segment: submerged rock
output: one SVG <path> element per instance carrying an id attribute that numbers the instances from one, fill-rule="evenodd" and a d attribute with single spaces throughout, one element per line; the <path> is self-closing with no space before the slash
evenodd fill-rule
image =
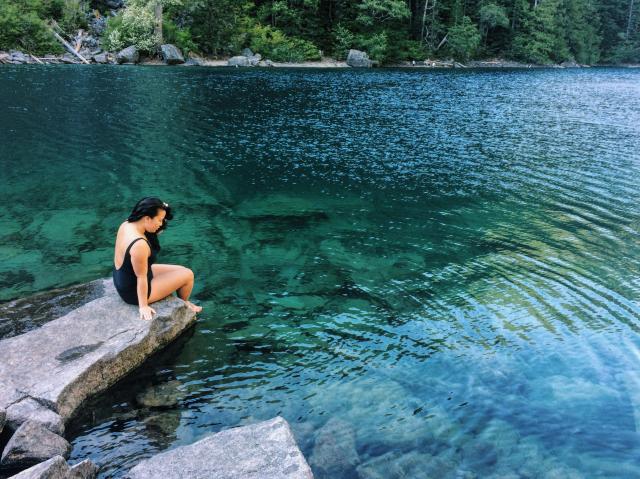
<path id="1" fill-rule="evenodd" d="M 347 65 L 353 67 L 364 68 L 368 68 L 372 66 L 373 62 L 369 58 L 366 52 L 361 51 L 353 49 L 350 49 L 346 61 Z"/>
<path id="2" fill-rule="evenodd" d="M 40 424 L 34 421 L 25 421 L 15 432 L 7 444 L 2 454 L 0 462 L 3 468 L 22 468 L 34 465 L 58 455 L 68 457 L 71 451 L 71 446 L 65 439 L 58 435 L 53 433 Z"/>
<path id="3" fill-rule="evenodd" d="M 180 51 L 175 45 L 169 44 L 162 44 L 161 47 L 161 52 L 164 62 L 170 65 L 180 64 L 185 63 L 184 57 Z"/>
<path id="4" fill-rule="evenodd" d="M 129 471 L 125 477 L 132 479 L 182 479 L 186 477 L 193 479 L 269 478 L 290 479 L 313 479 L 312 472 L 297 445 L 287 422 L 281 416 L 270 420 L 247 426 L 229 429 L 209 436 L 191 445 L 176 448 L 162 453 L 143 461 Z"/>
<path id="5" fill-rule="evenodd" d="M 117 53 L 116 60 L 118 64 L 129 63 L 138 63 L 140 56 L 138 50 L 135 46 L 130 46 Z"/>
<path id="6" fill-rule="evenodd" d="M 331 418 L 327 422 L 318 432 L 313 450 L 309 460 L 319 478 L 348 477 L 353 476 L 356 466 L 360 463 L 360 459 L 356 449 L 356 444 L 355 433 L 352 426 L 348 422 L 335 418 Z"/>
<path id="7" fill-rule="evenodd" d="M 63 456 L 55 456 L 47 460 L 29 468 L 10 478 L 11 479 L 70 479 L 69 474 L 69 467 Z"/>
<path id="8" fill-rule="evenodd" d="M 155 408 L 172 407 L 178 404 L 180 400 L 184 398 L 185 393 L 179 389 L 182 384 L 180 381 L 174 380 L 166 383 L 149 387 L 148 389 L 136 396 L 136 400 L 141 406 L 146 407 Z"/>

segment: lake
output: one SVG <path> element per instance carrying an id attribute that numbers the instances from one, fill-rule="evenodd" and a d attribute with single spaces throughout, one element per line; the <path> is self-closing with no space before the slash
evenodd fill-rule
<path id="1" fill-rule="evenodd" d="M 162 450 L 191 443 L 211 433 L 281 415 L 288 421 L 317 478 L 640 477 L 640 234 L 640 70 L 595 68 L 574 70 L 254 70 L 206 68 L 35 66 L 0 68 L 0 301 L 111 275 L 115 232 L 139 197 L 155 195 L 171 204 L 176 216 L 161 237 L 160 262 L 189 265 L 197 275 L 193 299 L 205 308 L 194 330 L 106 394 L 94 399 L 68 427 L 73 461 L 89 457 L 102 467 L 100 477 L 119 477 L 139 461 Z M 145 408 L 139 397 L 155 392 L 170 397 L 170 407 Z"/>

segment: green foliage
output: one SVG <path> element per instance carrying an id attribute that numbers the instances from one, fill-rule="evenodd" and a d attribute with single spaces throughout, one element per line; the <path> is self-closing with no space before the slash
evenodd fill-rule
<path id="1" fill-rule="evenodd" d="M 44 19 L 60 12 L 62 6 L 58 3 L 35 0 L 1 0 L 0 5 L 0 49 L 8 50 L 15 48 L 34 54 L 58 53 L 63 50 L 54 39 L 47 27 Z"/>
<path id="2" fill-rule="evenodd" d="M 268 26 L 263 26 L 256 23 L 249 32 L 249 44 L 252 50 L 259 53 L 264 57 L 274 61 L 289 62 L 299 62 L 307 60 L 319 60 L 321 56 L 317 47 L 310 42 L 299 38 L 292 38 L 287 36 L 279 30 Z"/>
<path id="3" fill-rule="evenodd" d="M 455 58 L 465 61 L 474 55 L 480 44 L 480 34 L 477 27 L 468 16 L 463 16 L 461 24 L 449 28 L 448 35 L 448 49 Z"/>
<path id="4" fill-rule="evenodd" d="M 127 8 L 122 11 L 116 16 L 109 19 L 105 30 L 103 34 L 103 44 L 109 50 L 116 51 L 132 45 L 135 45 L 140 51 L 149 52 L 156 51 L 157 40 L 154 34 L 154 15 L 151 9 L 147 6 L 142 6 L 135 4 L 130 4 Z"/>
<path id="5" fill-rule="evenodd" d="M 373 60 L 382 63 L 387 59 L 389 45 L 387 31 L 382 31 L 369 35 L 359 35 L 358 42 L 359 49 L 366 51 L 369 57 Z"/>
<path id="6" fill-rule="evenodd" d="M 340 60 L 346 59 L 348 52 L 351 48 L 355 48 L 356 42 L 356 37 L 350 30 L 341 24 L 338 24 L 333 32 L 333 53 L 336 58 Z"/>
<path id="7" fill-rule="evenodd" d="M 522 31 L 513 40 L 513 56 L 521 61 L 543 64 L 547 64 L 572 59 L 558 24 L 559 0 L 546 0 L 525 14 Z"/>
<path id="8" fill-rule="evenodd" d="M 377 23 L 406 19 L 410 17 L 411 13 L 404 1 L 400 0 L 361 0 L 357 7 L 359 11 L 356 20 L 364 26 L 371 26 Z"/>
<path id="9" fill-rule="evenodd" d="M 192 37 L 189 27 L 180 28 L 172 20 L 165 19 L 163 22 L 163 42 L 173 44 L 176 46 L 182 51 L 184 55 L 188 55 L 189 52 L 194 52 L 198 50 L 198 48 Z"/>
<path id="10" fill-rule="evenodd" d="M 86 30 L 87 26 L 87 18 L 88 8 L 87 3 L 83 0 L 63 0 L 60 18 L 58 23 L 62 30 L 70 34 L 81 28 Z"/>
<path id="11" fill-rule="evenodd" d="M 479 23 L 484 35 L 486 35 L 488 31 L 497 27 L 507 28 L 509 25 L 509 20 L 505 8 L 494 3 L 490 3 L 481 7 L 479 11 Z"/>

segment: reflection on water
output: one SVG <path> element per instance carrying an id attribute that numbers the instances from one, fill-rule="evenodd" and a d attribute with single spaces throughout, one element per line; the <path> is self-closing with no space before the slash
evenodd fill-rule
<path id="1" fill-rule="evenodd" d="M 59 68 L 5 67 L 0 72 L 0 163 L 3 173 L 0 220 L 0 298 L 5 299 L 109 274 L 116 227 L 139 196 L 156 193 L 177 209 L 176 218 L 162 238 L 161 261 L 192 265 L 197 277 L 195 296 L 206 308 L 193 334 L 88 407 L 70 427 L 74 459 L 90 457 L 102 466 L 101 477 L 119 476 L 143 458 L 163 449 L 193 442 L 211 432 L 280 415 L 289 420 L 304 453 L 318 478 L 484 477 L 640 477 L 640 383 L 638 327 L 638 174 L 640 138 L 640 75 L 631 70 L 460 72 L 371 71 L 235 71 L 211 69 Z M 56 96 L 57 91 L 74 91 L 74 96 Z M 140 400 L 149 395 L 162 404 Z"/>

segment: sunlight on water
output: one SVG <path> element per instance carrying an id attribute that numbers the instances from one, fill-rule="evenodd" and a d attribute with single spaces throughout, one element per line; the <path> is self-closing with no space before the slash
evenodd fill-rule
<path id="1" fill-rule="evenodd" d="M 90 280 L 110 274 L 115 230 L 139 197 L 155 193 L 176 208 L 176 217 L 162 238 L 160 261 L 190 265 L 196 273 L 195 298 L 206 308 L 195 331 L 103 397 L 97 399 L 69 426 L 73 460 L 89 457 L 102 466 L 101 477 L 117 477 L 152 453 L 192 442 L 212 432 L 281 415 L 290 423 L 317 478 L 485 477 L 640 477 L 640 342 L 638 338 L 639 264 L 640 72 L 620 69 L 497 72 L 252 70 L 26 66 L 0 69 L 0 165 L 2 172 L 0 227 L 0 298 L 5 300 L 58 286 Z M 139 397 L 159 391 L 173 399 L 165 408 L 145 407 Z"/>

